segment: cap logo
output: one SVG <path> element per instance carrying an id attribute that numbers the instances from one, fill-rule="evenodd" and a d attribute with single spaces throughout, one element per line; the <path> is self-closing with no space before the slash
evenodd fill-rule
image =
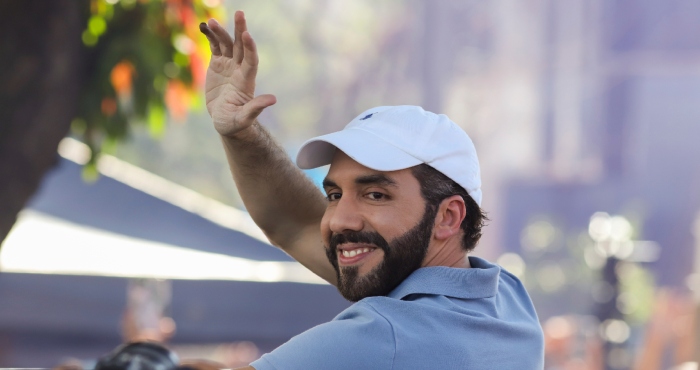
<path id="1" fill-rule="evenodd" d="M 365 120 L 371 118 L 374 113 L 371 113 L 367 115 L 362 118 L 359 119 L 361 120 Z"/>

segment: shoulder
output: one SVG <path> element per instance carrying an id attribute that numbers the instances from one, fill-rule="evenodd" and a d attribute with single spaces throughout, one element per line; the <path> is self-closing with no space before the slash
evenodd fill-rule
<path id="1" fill-rule="evenodd" d="M 399 300 L 381 296 L 383 297 L 370 297 L 362 299 L 345 310 L 336 316 L 333 321 L 354 320 L 353 322 L 362 322 L 365 320 L 370 320 L 385 324 L 391 327 L 391 324 L 386 314 L 391 303 Z"/>
<path id="2" fill-rule="evenodd" d="M 389 322 L 374 306 L 371 302 L 364 300 L 354 304 L 349 308 L 339 314 L 334 320 L 317 326 L 298 335 L 252 364 L 257 370 L 268 369 L 353 369 L 364 368 L 391 369 L 395 352 L 395 340 L 392 326 Z"/>
<path id="3" fill-rule="evenodd" d="M 511 304 L 515 305 L 521 308 L 526 316 L 536 324 L 537 328 L 541 330 L 535 308 L 529 295 L 520 279 L 505 269 L 501 268 L 499 283 L 499 294 L 500 298 L 506 301 L 511 301 Z"/>

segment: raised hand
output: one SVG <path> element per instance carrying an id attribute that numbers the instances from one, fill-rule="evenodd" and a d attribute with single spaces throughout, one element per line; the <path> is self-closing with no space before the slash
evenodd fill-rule
<path id="1" fill-rule="evenodd" d="M 222 136 L 233 137 L 250 127 L 263 109 L 276 103 L 276 98 L 272 95 L 262 95 L 255 97 L 255 80 L 258 64 L 258 57 L 255 43 L 246 26 L 245 16 L 242 11 L 237 11 L 234 16 L 235 26 L 234 38 L 214 19 L 200 25 L 200 30 L 207 38 L 209 42 L 212 56 L 207 72 L 205 87 L 207 109 L 213 120 L 216 129 Z"/>
<path id="2" fill-rule="evenodd" d="M 252 218 L 274 245 L 278 246 L 316 274 L 336 285 L 336 273 L 326 256 L 321 237 L 319 224 L 327 204 L 326 199 L 316 186 L 293 164 L 285 150 L 272 138 L 262 125 L 254 124 L 257 116 L 267 107 L 275 103 L 276 99 L 271 95 L 254 96 L 258 58 L 254 41 L 246 29 L 245 17 L 242 12 L 235 12 L 235 40 L 214 20 L 201 24 L 200 29 L 208 38 L 212 54 L 206 80 L 206 104 L 216 129 L 222 136 L 222 142 L 236 186 L 246 207 Z"/>

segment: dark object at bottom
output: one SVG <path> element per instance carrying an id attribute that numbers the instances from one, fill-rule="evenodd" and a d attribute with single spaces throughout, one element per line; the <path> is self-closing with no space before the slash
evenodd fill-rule
<path id="1" fill-rule="evenodd" d="M 192 370 L 192 367 L 178 366 L 179 361 L 178 357 L 175 353 L 160 345 L 152 342 L 135 342 L 122 345 L 117 348 L 111 353 L 99 359 L 94 370 Z"/>

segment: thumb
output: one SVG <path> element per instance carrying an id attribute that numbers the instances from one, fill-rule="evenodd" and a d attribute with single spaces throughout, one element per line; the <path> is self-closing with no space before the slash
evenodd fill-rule
<path id="1" fill-rule="evenodd" d="M 271 94 L 265 94 L 256 97 L 245 104 L 242 108 L 241 113 L 245 121 L 252 120 L 256 119 L 262 112 L 266 108 L 276 103 L 276 97 Z"/>

